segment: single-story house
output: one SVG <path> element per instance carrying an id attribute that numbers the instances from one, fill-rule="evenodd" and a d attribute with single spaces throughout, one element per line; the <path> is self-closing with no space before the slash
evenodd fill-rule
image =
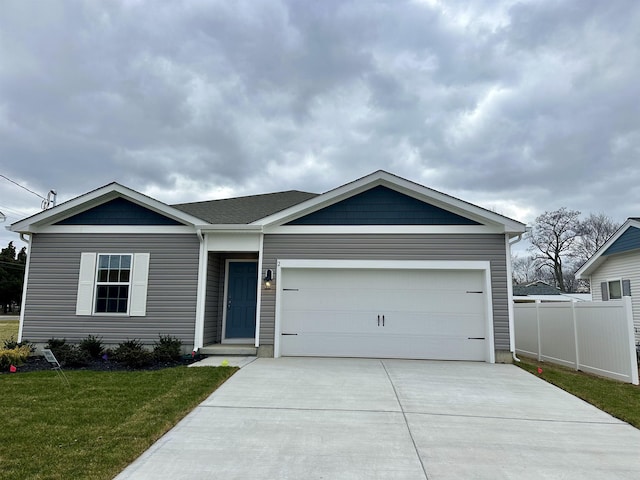
<path id="1" fill-rule="evenodd" d="M 20 221 L 8 227 L 30 243 L 19 338 L 42 343 L 53 337 L 77 342 L 88 335 L 101 336 L 108 345 L 133 337 L 150 344 L 161 335 L 171 334 L 196 351 L 217 344 L 249 344 L 262 356 L 324 356 L 509 361 L 514 348 L 509 240 L 526 231 L 522 223 L 380 170 L 322 194 L 291 191 L 170 206 L 114 182 Z"/>
<path id="2" fill-rule="evenodd" d="M 640 218 L 629 218 L 612 236 L 576 273 L 577 279 L 586 279 L 590 281 L 592 296 L 594 301 L 606 301 L 620 299 L 624 296 L 630 296 L 632 301 L 636 344 L 640 344 L 640 281 Z"/>
<path id="3" fill-rule="evenodd" d="M 546 302 L 560 302 L 583 301 L 591 301 L 591 294 L 577 293 L 567 293 L 562 291 L 557 287 L 551 285 L 546 282 L 538 280 L 527 284 L 521 284 L 513 285 L 513 301 L 516 303 L 532 303 L 537 301 Z"/>

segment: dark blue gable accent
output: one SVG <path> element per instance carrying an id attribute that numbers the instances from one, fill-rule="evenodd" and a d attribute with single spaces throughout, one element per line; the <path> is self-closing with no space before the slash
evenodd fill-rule
<path id="1" fill-rule="evenodd" d="M 640 248 L 640 229 L 631 226 L 612 244 L 608 248 L 602 255 L 609 255 L 628 251 Z"/>
<path id="2" fill-rule="evenodd" d="M 479 225 L 479 223 L 464 217 L 382 186 L 378 186 L 288 223 L 286 225 Z"/>
<path id="3" fill-rule="evenodd" d="M 123 198 L 117 198 L 58 222 L 56 225 L 163 225 L 182 225 L 181 223 L 150 210 Z"/>

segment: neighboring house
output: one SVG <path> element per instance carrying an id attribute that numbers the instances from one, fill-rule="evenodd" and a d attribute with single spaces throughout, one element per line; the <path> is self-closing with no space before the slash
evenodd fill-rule
<path id="1" fill-rule="evenodd" d="M 591 301 L 591 294 L 566 293 L 557 288 L 543 281 L 537 281 L 523 285 L 513 285 L 513 299 L 515 303 L 531 303 L 537 300 L 545 302 L 555 302 L 562 301 L 566 302 L 573 301 Z"/>
<path id="2" fill-rule="evenodd" d="M 379 171 L 320 195 L 295 191 L 169 206 L 115 182 L 13 224 L 10 229 L 30 241 L 23 309 L 21 313 L 20 338 L 42 343 L 53 337 L 77 341 L 89 335 L 100 335 L 110 345 L 132 337 L 150 344 L 161 334 L 174 335 L 194 351 L 211 344 L 252 344 L 262 356 L 327 356 L 510 361 L 514 349 L 509 239 L 523 233 L 526 225 L 391 174 Z"/>
<path id="3" fill-rule="evenodd" d="M 631 296 L 634 320 L 636 344 L 640 344 L 640 218 L 629 218 L 614 234 L 576 273 L 577 279 L 586 279 L 590 281 L 592 296 L 594 301 L 606 301 L 619 299 L 625 296 Z"/>

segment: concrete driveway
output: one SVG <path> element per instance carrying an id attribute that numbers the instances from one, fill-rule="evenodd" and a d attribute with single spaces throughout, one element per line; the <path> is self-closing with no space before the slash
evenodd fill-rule
<path id="1" fill-rule="evenodd" d="M 289 358 L 261 359 L 243 368 L 123 472 L 116 479 L 474 479 L 640 479 L 640 431 L 512 365 L 494 365 L 481 363 L 360 359 Z"/>

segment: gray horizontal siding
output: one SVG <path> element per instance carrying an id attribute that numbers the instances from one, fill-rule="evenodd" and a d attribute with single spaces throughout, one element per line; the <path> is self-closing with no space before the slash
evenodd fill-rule
<path id="1" fill-rule="evenodd" d="M 491 274 L 495 346 L 496 350 L 510 350 L 509 336 L 508 300 L 505 237 L 499 234 L 437 235 L 426 235 L 414 234 L 396 235 L 375 234 L 363 235 L 354 234 L 350 235 L 265 235 L 263 250 L 263 271 L 270 268 L 275 270 L 277 260 L 286 259 L 330 259 L 377 260 L 426 260 L 489 261 L 491 266 Z M 274 343 L 275 307 L 275 290 L 262 290 L 260 325 L 260 343 L 269 345 Z"/>
<path id="2" fill-rule="evenodd" d="M 209 253 L 208 258 L 205 310 L 204 332 L 203 339 L 204 345 L 215 343 L 219 341 L 220 330 L 221 326 L 221 315 L 219 312 L 222 302 L 222 295 L 224 278 L 222 275 L 223 269 L 223 265 L 219 254 L 215 254 Z"/>
<path id="3" fill-rule="evenodd" d="M 117 343 L 126 339 L 137 338 L 147 343 L 157 340 L 159 334 L 169 334 L 179 338 L 188 349 L 193 345 L 195 324 L 199 246 L 198 238 L 194 235 L 168 234 L 164 235 L 135 234 L 34 234 L 32 241 L 23 337 L 31 341 L 44 342 L 53 337 L 76 341 L 91 335 L 102 336 L 105 343 Z M 81 252 L 114 253 L 150 253 L 146 317 L 99 316 L 75 316 L 80 260 Z"/>

